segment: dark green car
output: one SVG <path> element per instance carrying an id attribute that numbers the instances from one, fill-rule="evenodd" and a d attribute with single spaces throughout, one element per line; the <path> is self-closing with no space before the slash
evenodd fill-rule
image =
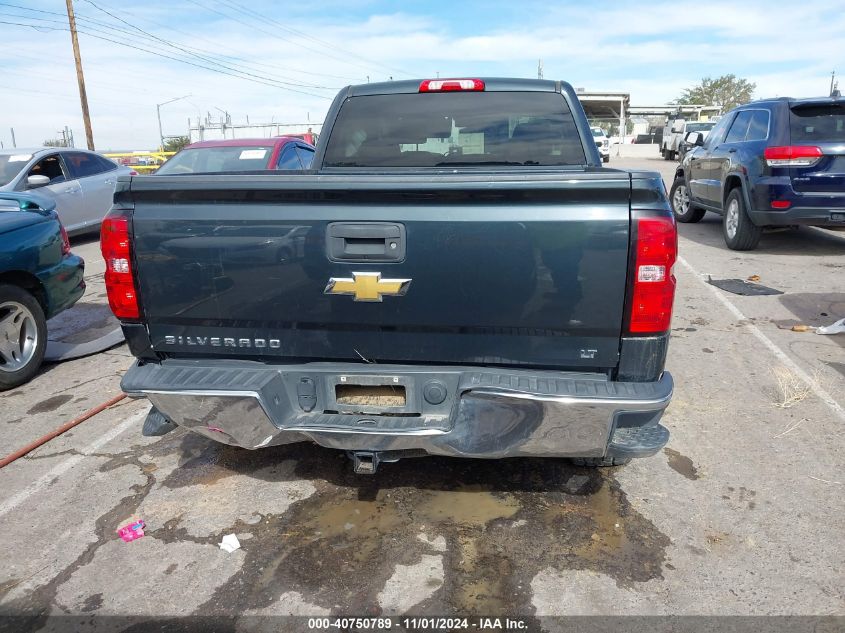
<path id="1" fill-rule="evenodd" d="M 5 193 L 0 193 L 0 391 L 10 389 L 26 382 L 36 374 L 44 356 L 47 342 L 47 320 L 75 304 L 85 291 L 84 260 L 71 253 L 68 238 L 55 210 L 55 203 L 48 198 L 29 193 Z"/>

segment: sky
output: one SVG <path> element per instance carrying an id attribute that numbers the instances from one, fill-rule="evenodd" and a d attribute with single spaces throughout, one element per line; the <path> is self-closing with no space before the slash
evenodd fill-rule
<path id="1" fill-rule="evenodd" d="M 348 84 L 411 78 L 501 76 L 536 78 L 540 58 L 546 79 L 561 79 L 588 91 L 630 91 L 632 106 L 668 103 L 703 77 L 732 73 L 756 83 L 755 97 L 827 95 L 832 69 L 845 76 L 845 0 L 799 3 L 789 0 L 686 2 L 619 1 L 615 2 L 419 0 L 389 2 L 378 0 L 148 0 L 74 0 L 95 144 L 98 150 L 154 149 L 159 140 L 156 105 L 185 96 L 160 107 L 164 135 L 185 134 L 190 120 L 229 113 L 233 122 L 320 123 L 337 91 Z M 39 146 L 67 125 L 73 130 L 77 146 L 86 145 L 64 0 L 0 0 L 0 39 L 3 43 L 3 71 L 0 77 L 0 143 L 11 148 L 11 127 L 18 147 Z"/>

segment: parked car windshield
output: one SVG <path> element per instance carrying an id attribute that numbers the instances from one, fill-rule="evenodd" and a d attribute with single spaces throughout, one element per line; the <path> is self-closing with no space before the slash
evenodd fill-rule
<path id="1" fill-rule="evenodd" d="M 211 173 L 233 171 L 250 171 L 267 169 L 267 164 L 272 152 L 272 145 L 265 146 L 227 146 L 188 148 L 182 150 L 172 157 L 157 170 L 156 174 L 163 175 L 194 173 Z"/>
<path id="2" fill-rule="evenodd" d="M 591 128 L 592 136 L 597 137 L 605 136 L 605 133 L 603 129 L 599 127 L 598 127 Z"/>
<path id="3" fill-rule="evenodd" d="M 707 131 L 712 130 L 715 125 L 715 122 L 697 122 L 687 124 L 686 129 L 686 133 L 692 132 L 696 132 Z"/>
<path id="4" fill-rule="evenodd" d="M 0 154 L 0 186 L 4 186 L 13 181 L 28 163 L 31 158 L 31 154 Z"/>
<path id="5" fill-rule="evenodd" d="M 520 92 L 454 92 L 448 93 L 380 95 L 349 98 L 342 106 L 330 135 L 324 162 L 325 167 L 432 167 L 462 165 L 532 165 L 545 166 L 585 164 L 585 154 L 571 113 L 562 95 L 555 93 Z"/>
<path id="6" fill-rule="evenodd" d="M 819 105 L 792 107 L 790 117 L 791 137 L 793 144 L 799 143 L 828 142 L 845 141 L 845 104 L 835 104 L 825 105 Z"/>

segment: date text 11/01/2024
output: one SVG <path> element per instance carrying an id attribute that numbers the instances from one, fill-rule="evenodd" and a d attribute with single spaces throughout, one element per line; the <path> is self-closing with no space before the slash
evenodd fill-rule
<path id="1" fill-rule="evenodd" d="M 308 618 L 308 628 L 312 630 L 325 630 L 364 631 L 390 630 L 394 627 L 409 631 L 447 631 L 464 630 L 487 631 L 514 631 L 527 630 L 528 626 L 527 622 L 520 618 L 477 617 L 467 618 L 443 617 L 405 617 L 399 618 L 378 617 L 374 618 Z"/>

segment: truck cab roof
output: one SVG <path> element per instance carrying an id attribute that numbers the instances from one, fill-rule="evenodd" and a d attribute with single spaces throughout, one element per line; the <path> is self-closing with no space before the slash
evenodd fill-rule
<path id="1" fill-rule="evenodd" d="M 540 92 L 551 92 L 560 91 L 562 87 L 573 90 L 568 83 L 545 80 L 517 78 L 493 78 L 479 77 L 474 79 L 478 79 L 483 82 L 485 91 Z M 346 88 L 346 97 L 394 94 L 410 94 L 419 92 L 421 83 L 427 79 L 418 79 L 351 85 Z M 449 78 L 440 78 L 434 79 L 428 78 L 432 81 L 445 81 Z"/>

